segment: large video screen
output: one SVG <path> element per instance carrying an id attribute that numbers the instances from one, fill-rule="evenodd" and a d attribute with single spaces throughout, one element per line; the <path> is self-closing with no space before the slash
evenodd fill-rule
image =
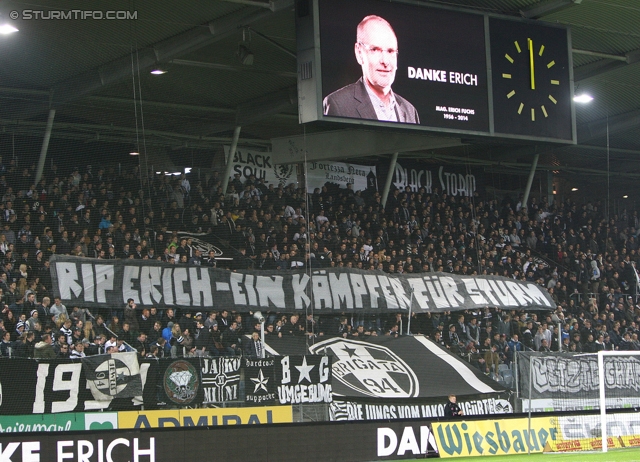
<path id="1" fill-rule="evenodd" d="M 564 26 L 491 15 L 479 12 L 376 0 L 299 0 L 297 4 L 298 74 L 300 121 L 304 123 L 318 120 L 453 133 L 482 137 L 487 136 L 566 143 L 576 143 L 575 120 L 569 30 Z"/>
<path id="2" fill-rule="evenodd" d="M 484 16 L 394 3 L 365 0 L 319 0 L 319 23 L 321 52 L 323 115 L 331 117 L 363 119 L 485 132 L 489 131 L 489 118 L 484 26 Z"/>

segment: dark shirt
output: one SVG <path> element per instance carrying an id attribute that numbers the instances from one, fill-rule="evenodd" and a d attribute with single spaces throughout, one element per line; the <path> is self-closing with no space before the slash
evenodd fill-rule
<path id="1" fill-rule="evenodd" d="M 461 410 L 457 403 L 454 403 L 450 401 L 445 405 L 445 417 L 456 417 L 461 415 L 460 412 Z"/>

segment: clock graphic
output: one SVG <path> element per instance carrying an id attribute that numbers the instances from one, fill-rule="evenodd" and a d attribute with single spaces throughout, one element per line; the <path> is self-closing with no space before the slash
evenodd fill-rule
<path id="1" fill-rule="evenodd" d="M 514 50 L 511 54 L 505 53 L 504 58 L 511 64 L 515 64 L 516 59 L 526 59 L 529 67 L 529 88 L 518 93 L 515 88 L 506 94 L 506 98 L 518 102 L 516 111 L 519 116 L 525 115 L 528 120 L 529 113 L 531 122 L 536 122 L 536 116 L 548 118 L 550 113 L 544 103 L 538 106 L 540 98 L 533 97 L 532 92 L 547 92 L 549 110 L 553 110 L 551 105 L 557 105 L 558 101 L 552 90 L 547 90 L 548 86 L 560 86 L 560 79 L 552 69 L 556 64 L 555 60 L 545 58 L 544 53 L 546 48 L 543 43 L 537 47 L 532 38 L 526 38 L 527 53 L 525 54 L 518 40 L 514 40 Z M 500 76 L 504 79 L 512 80 L 525 78 L 506 72 Z M 519 72 L 523 66 L 514 67 L 514 72 Z"/>
<path id="2" fill-rule="evenodd" d="M 572 141 L 573 127 L 571 92 L 570 58 L 567 29 L 525 22 L 511 21 L 490 21 L 493 102 L 494 110 L 494 126 L 496 132 L 534 137 Z"/>

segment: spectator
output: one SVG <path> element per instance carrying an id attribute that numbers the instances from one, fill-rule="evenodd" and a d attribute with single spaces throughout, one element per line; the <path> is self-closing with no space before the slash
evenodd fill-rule
<path id="1" fill-rule="evenodd" d="M 124 316 L 123 329 L 126 322 L 129 326 L 129 329 L 134 332 L 140 331 L 138 320 L 138 313 L 136 312 L 137 306 L 134 301 L 131 297 L 127 302 L 127 303 L 124 309 Z M 126 339 L 127 343 L 129 343 Z"/>
<path id="2" fill-rule="evenodd" d="M 131 329 L 130 325 L 128 321 L 125 321 L 122 325 L 122 329 L 118 334 L 118 339 L 130 345 L 134 344 L 134 340 L 135 338 L 134 333 Z"/>
<path id="3" fill-rule="evenodd" d="M 480 329 L 477 323 L 477 318 L 473 317 L 469 322 L 466 327 L 466 339 L 468 344 L 474 344 L 477 348 L 480 344 Z"/>
<path id="4" fill-rule="evenodd" d="M 498 366 L 503 363 L 502 362 L 498 352 L 498 345 L 494 343 L 491 346 L 490 350 L 486 352 L 484 356 L 485 372 L 488 373 L 497 374 L 498 370 Z"/>
<path id="5" fill-rule="evenodd" d="M 35 336 L 33 332 L 23 332 L 20 336 L 14 345 L 14 356 L 20 358 L 34 358 L 34 342 Z"/>
<path id="6" fill-rule="evenodd" d="M 541 342 L 540 346 L 538 350 L 540 352 L 549 352 L 551 351 L 548 343 L 546 338 L 543 338 Z"/>
<path id="7" fill-rule="evenodd" d="M 618 349 L 622 351 L 633 351 L 637 350 L 637 346 L 636 345 L 632 340 L 631 333 L 627 330 L 623 335 L 623 337 L 619 345 Z"/>
<path id="8" fill-rule="evenodd" d="M 50 334 L 42 334 L 42 340 L 35 344 L 34 351 L 34 358 L 39 359 L 55 359 L 57 355 L 54 349 L 52 344 L 53 342 Z"/>
<path id="9" fill-rule="evenodd" d="M 144 358 L 149 350 L 149 346 L 147 340 L 147 334 L 144 332 L 139 332 L 135 342 L 133 342 L 132 347 L 137 351 L 140 356 Z"/>
<path id="10" fill-rule="evenodd" d="M 257 332 L 253 332 L 252 337 L 247 343 L 245 347 L 245 354 L 250 357 L 257 358 L 261 358 L 265 347 L 262 343 L 260 339 L 260 334 Z"/>
<path id="11" fill-rule="evenodd" d="M 65 359 L 70 358 L 70 346 L 66 343 L 59 346 L 59 351 L 58 349 L 57 357 L 61 359 Z"/>
<path id="12" fill-rule="evenodd" d="M 74 344 L 74 348 L 69 357 L 71 359 L 80 359 L 86 357 L 86 353 L 85 355 L 84 350 L 85 347 L 84 343 L 80 341 Z"/>
<path id="13" fill-rule="evenodd" d="M 60 316 L 60 315 L 64 315 L 68 319 L 69 315 L 66 308 L 62 303 L 60 297 L 55 297 L 54 300 L 54 305 L 51 307 L 50 312 L 54 317 L 54 321 L 57 321 Z"/>
<path id="14" fill-rule="evenodd" d="M 0 342 L 0 355 L 4 357 L 12 357 L 13 342 L 11 340 L 11 333 L 6 331 L 2 334 L 2 338 Z"/>
<path id="15" fill-rule="evenodd" d="M 449 325 L 449 329 L 447 337 L 445 338 L 445 342 L 447 346 L 451 351 L 455 353 L 459 353 L 463 350 L 464 346 L 463 342 L 461 342 L 459 337 L 456 331 L 456 325 L 454 324 Z"/>
<path id="16" fill-rule="evenodd" d="M 513 334 L 511 338 L 508 343 L 507 357 L 510 364 L 514 360 L 514 356 L 516 352 L 520 352 L 524 351 L 524 346 L 519 340 L 518 334 Z"/>
<path id="17" fill-rule="evenodd" d="M 210 329 L 205 326 L 204 322 L 201 318 L 196 321 L 196 326 L 197 326 L 195 343 L 196 351 L 196 356 L 205 356 L 212 346 L 212 339 Z"/>
<path id="18" fill-rule="evenodd" d="M 225 354 L 233 356 L 241 354 L 241 340 L 237 332 L 238 328 L 237 322 L 235 320 L 230 323 L 228 328 L 223 332 L 221 336 L 222 344 L 225 350 Z"/>
<path id="19" fill-rule="evenodd" d="M 463 410 L 458 406 L 456 396 L 453 394 L 449 395 L 447 404 L 445 406 L 445 416 L 450 418 L 463 416 L 464 414 Z"/>

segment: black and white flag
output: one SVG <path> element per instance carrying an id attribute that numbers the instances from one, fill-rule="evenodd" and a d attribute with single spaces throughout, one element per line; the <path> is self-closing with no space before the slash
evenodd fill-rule
<path id="1" fill-rule="evenodd" d="M 226 401 L 235 401 L 239 399 L 240 371 L 242 361 L 240 357 L 229 357 L 207 358 L 204 357 L 200 359 L 202 381 L 202 385 L 204 396 L 204 404 L 225 402 Z"/>
<path id="2" fill-rule="evenodd" d="M 253 359 L 246 357 L 243 360 L 243 365 L 245 381 L 245 402 L 251 405 L 266 405 L 275 404 L 277 399 L 276 366 L 276 358 L 272 357 L 264 359 Z"/>
<path id="3" fill-rule="evenodd" d="M 134 351 L 125 353 L 106 354 L 86 357 L 82 359 L 82 363 L 88 385 L 95 400 L 101 401 L 106 400 L 111 400 L 115 398 L 132 398 L 142 394 L 142 384 L 139 365 L 137 355 Z"/>
<path id="4" fill-rule="evenodd" d="M 321 403 L 320 402 L 328 403 L 332 402 L 331 367 L 331 356 L 322 356 L 307 355 L 303 356 L 285 356 L 276 358 L 277 367 L 276 372 L 279 382 L 277 387 L 278 399 L 279 404 Z"/>
<path id="5" fill-rule="evenodd" d="M 388 336 L 374 337 L 364 340 L 345 339 L 341 337 L 327 338 L 308 346 L 311 354 L 332 356 L 332 388 L 334 395 L 361 399 L 385 399 L 446 398 L 450 392 L 459 396 L 493 394 L 506 391 L 503 386 L 484 375 L 479 370 L 455 355 L 442 348 L 425 336 L 417 335 L 394 338 Z M 305 339 L 300 337 L 274 338 L 267 337 L 268 349 L 273 355 L 298 354 L 306 348 Z"/>

